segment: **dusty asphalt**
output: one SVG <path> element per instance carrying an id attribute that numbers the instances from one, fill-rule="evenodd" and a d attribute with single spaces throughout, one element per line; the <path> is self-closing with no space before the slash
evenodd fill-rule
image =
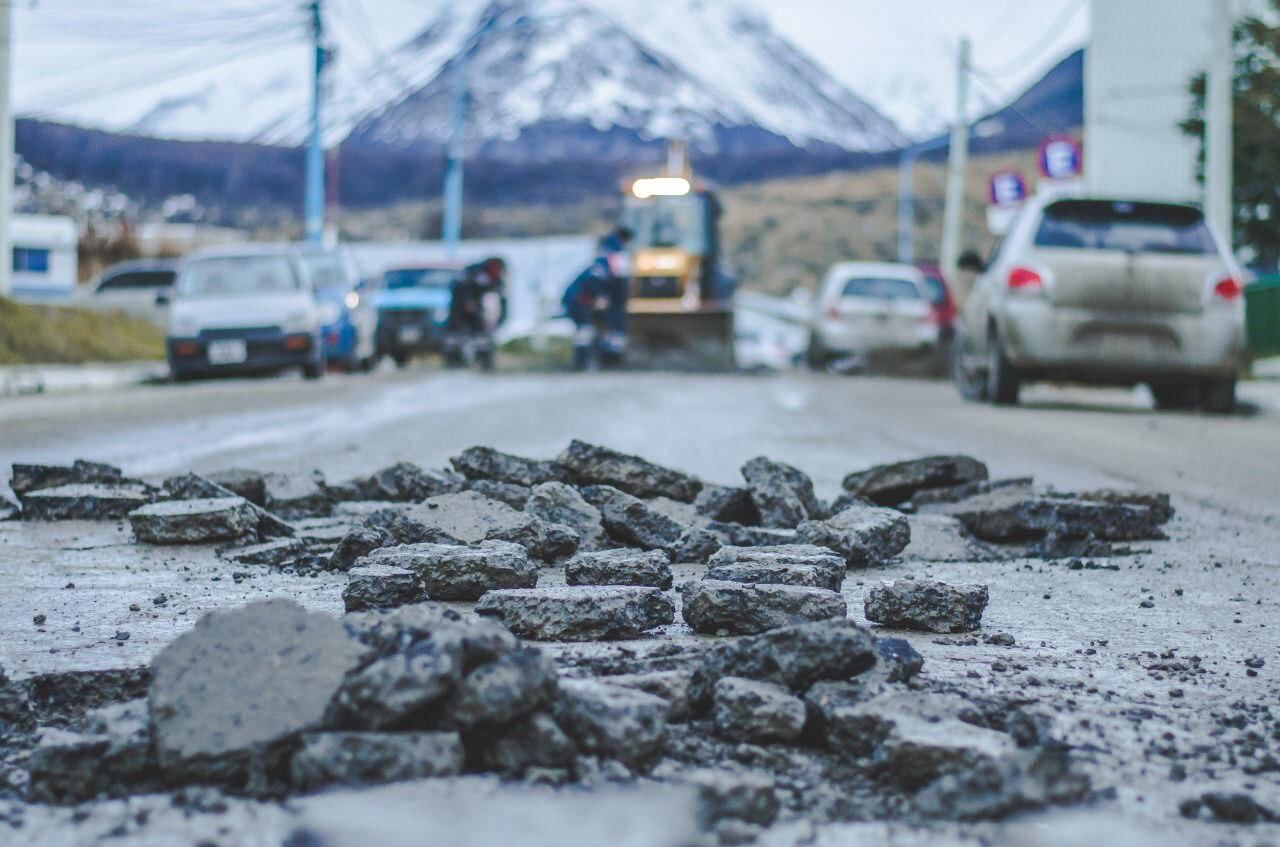
<path id="1" fill-rule="evenodd" d="M 926 659 L 925 674 L 1000 694 L 1025 693 L 1055 713 L 1055 731 L 1088 751 L 1096 785 L 1115 789 L 1115 796 L 1085 809 L 1054 811 L 996 825 L 915 829 L 904 825 L 852 824 L 813 830 L 802 821 L 777 827 L 766 844 L 936 843 L 1133 844 L 1280 843 L 1280 827 L 1189 823 L 1178 817 L 1177 802 L 1205 791 L 1242 790 L 1280 810 L 1280 773 L 1245 773 L 1248 732 L 1274 733 L 1277 724 L 1232 721 L 1243 705 L 1280 705 L 1280 385 L 1255 383 L 1242 389 L 1252 413 L 1224 419 L 1188 414 L 1155 414 L 1137 392 L 1032 388 L 1022 409 L 965 405 L 942 383 L 797 375 L 764 378 L 651 375 L 477 375 L 414 370 L 308 383 L 293 379 L 249 380 L 0 401 L 0 467 L 15 461 L 103 460 L 143 477 L 240 466 L 269 470 L 321 469 L 334 480 L 404 459 L 435 467 L 473 443 L 534 456 L 554 456 L 573 436 L 631 451 L 719 482 L 735 481 L 742 461 L 764 453 L 809 471 L 823 496 L 833 496 L 844 473 L 878 462 L 942 452 L 965 452 L 986 460 L 995 476 L 1029 475 L 1064 490 L 1109 486 L 1169 491 L 1178 510 L 1167 540 L 1109 562 L 1120 570 L 1069 570 L 1065 564 L 902 561 L 884 569 L 851 573 L 843 589 L 857 618 L 866 586 L 907 574 L 991 585 L 984 631 L 1011 633 L 1015 647 L 910 636 Z M 142 551 L 115 525 L 68 524 L 45 530 L 8 522 L 0 533 L 0 663 L 16 678 L 46 671 L 139 665 L 207 609 L 278 594 L 336 613 L 343 580 L 328 575 L 305 580 L 245 566 L 241 580 L 209 551 Z M 24 837 L 36 843 L 89 842 L 116 829 L 112 843 L 184 843 L 208 835 L 223 843 L 278 843 L 285 814 L 275 807 L 247 805 L 226 816 L 184 818 L 153 799 L 100 804 L 76 826 L 69 810 L 25 809 Z M 1175 665 L 1195 655 L 1203 672 L 1178 671 Z M 132 824 L 139 809 L 155 807 L 149 826 Z M 1257 676 L 1246 676 L 1245 658 L 1265 659 Z M 1263 738 L 1263 748 L 1280 757 L 1280 740 Z M 1185 780 L 1170 779 L 1175 762 L 1186 768 Z M 121 629 L 132 634 L 122 646 L 112 636 Z"/>

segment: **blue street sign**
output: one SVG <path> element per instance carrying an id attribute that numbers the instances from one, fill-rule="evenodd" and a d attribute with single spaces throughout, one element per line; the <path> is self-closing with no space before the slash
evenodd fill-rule
<path id="1" fill-rule="evenodd" d="M 1057 180 L 1073 179 L 1082 173 L 1083 165 L 1083 158 L 1081 146 L 1075 139 L 1064 136 L 1048 138 L 1040 147 L 1040 166 L 1042 174 L 1048 179 Z"/>
<path id="2" fill-rule="evenodd" d="M 1021 172 L 1016 170 L 1004 170 L 996 173 L 991 177 L 989 189 L 989 197 L 991 205 L 999 207 L 1012 207 L 1020 205 L 1024 202 L 1027 196 L 1026 181 Z"/>

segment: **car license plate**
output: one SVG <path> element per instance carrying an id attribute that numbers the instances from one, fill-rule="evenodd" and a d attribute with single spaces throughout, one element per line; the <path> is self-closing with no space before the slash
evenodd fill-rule
<path id="1" fill-rule="evenodd" d="M 398 340 L 402 343 L 410 344 L 419 342 L 422 337 L 422 330 L 416 327 L 401 327 L 398 332 Z"/>
<path id="2" fill-rule="evenodd" d="M 208 346 L 208 359 L 211 365 L 224 365 L 244 363 L 247 359 L 247 346 L 244 340 L 222 340 L 210 342 Z"/>

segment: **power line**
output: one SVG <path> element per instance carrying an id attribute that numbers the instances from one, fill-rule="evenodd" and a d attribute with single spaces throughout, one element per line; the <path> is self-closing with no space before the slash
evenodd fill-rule
<path id="1" fill-rule="evenodd" d="M 1024 51 L 1014 58 L 996 66 L 984 69 L 986 74 L 995 77 L 1002 77 L 1022 69 L 1027 62 L 1042 54 L 1061 34 L 1062 30 L 1081 12 L 1085 5 L 1085 0 L 1067 0 L 1059 14 L 1031 44 Z"/>
<path id="2" fill-rule="evenodd" d="M 126 78 L 100 80 L 98 86 L 80 87 L 75 93 L 61 99 L 53 98 L 53 102 L 37 112 L 27 115 L 36 118 L 49 117 L 59 111 L 87 100 L 102 96 L 150 86 L 162 81 L 171 81 L 227 64 L 252 55 L 274 52 L 287 46 L 292 46 L 293 42 L 281 40 L 278 32 L 246 45 L 240 50 L 215 56 L 212 61 L 192 62 L 185 56 L 182 62 L 174 62 L 147 69 L 145 73 L 134 74 Z"/>

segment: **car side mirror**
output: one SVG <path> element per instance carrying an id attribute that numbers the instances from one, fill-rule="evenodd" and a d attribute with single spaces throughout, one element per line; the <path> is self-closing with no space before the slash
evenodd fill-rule
<path id="1" fill-rule="evenodd" d="M 168 307 L 171 303 L 171 294 L 167 291 L 160 291 L 156 293 L 155 304 L 158 307 Z"/>
<path id="2" fill-rule="evenodd" d="M 978 274 L 986 270 L 986 264 L 978 253 L 973 250 L 967 250 L 962 253 L 958 259 L 957 266 L 960 270 Z"/>

